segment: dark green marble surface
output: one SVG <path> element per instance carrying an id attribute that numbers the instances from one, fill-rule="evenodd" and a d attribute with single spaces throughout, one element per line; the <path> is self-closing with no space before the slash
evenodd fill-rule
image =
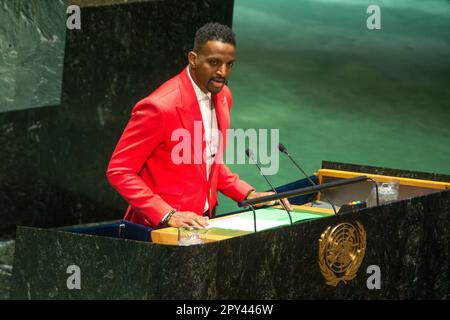
<path id="1" fill-rule="evenodd" d="M 70 0 L 70 4 L 73 5 L 77 5 L 81 7 L 94 6 L 100 6 L 116 4 L 127 4 L 137 2 L 145 2 L 150 0 Z M 163 0 L 152 0 L 155 1 L 165 1 Z"/>
<path id="2" fill-rule="evenodd" d="M 10 288 L 12 276 L 13 260 L 15 244 L 15 240 L 11 240 L 7 241 L 0 241 L 0 300 L 8 299 L 10 295 Z"/>
<path id="3" fill-rule="evenodd" d="M 66 27 L 66 10 L 69 0 L 0 0 L 0 112 L 48 106 L 60 105 L 63 71 L 63 67 Z"/>
<path id="4" fill-rule="evenodd" d="M 12 298 L 21 299 L 318 299 L 450 299 L 450 190 L 428 195 L 338 216 L 333 216 L 261 232 L 210 244 L 187 247 L 165 246 L 142 242 L 75 234 L 59 231 L 19 227 L 14 261 Z M 343 222 L 360 221 L 367 233 L 367 247 L 365 256 L 355 279 L 346 284 L 340 283 L 337 287 L 327 286 L 318 266 L 318 240 L 327 227 Z M 81 290 L 68 290 L 66 286 L 66 267 L 76 263 L 81 269 Z M 378 265 L 381 270 L 381 290 L 369 290 L 366 286 L 367 275 L 366 270 L 369 265 Z"/>

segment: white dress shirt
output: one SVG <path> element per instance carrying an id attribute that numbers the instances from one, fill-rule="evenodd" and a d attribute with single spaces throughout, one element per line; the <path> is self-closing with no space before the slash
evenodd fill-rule
<path id="1" fill-rule="evenodd" d="M 205 134 L 206 146 L 206 176 L 208 180 L 211 172 L 212 165 L 214 161 L 214 158 L 218 150 L 219 140 L 219 135 L 217 118 L 216 113 L 210 92 L 206 93 L 203 92 L 192 79 L 189 68 L 188 69 L 188 74 L 191 81 L 197 97 L 202 116 L 204 130 Z M 208 197 L 205 203 L 204 212 L 209 209 Z"/>

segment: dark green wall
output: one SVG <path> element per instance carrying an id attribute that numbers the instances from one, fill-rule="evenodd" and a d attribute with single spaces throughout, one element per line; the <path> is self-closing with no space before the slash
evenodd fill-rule
<path id="1" fill-rule="evenodd" d="M 238 58 L 230 84 L 234 97 L 231 123 L 233 127 L 252 128 L 280 128 L 280 139 L 311 174 L 320 167 L 322 159 L 427 172 L 450 173 L 450 2 L 446 0 L 421 1 L 417 0 L 390 1 L 334 0 L 236 0 L 232 27 L 237 34 Z M 259 188 L 267 189 L 265 182 L 250 165 L 232 165 L 232 169 Z M 297 179 L 297 173 L 285 158 L 281 158 L 279 174 L 271 178 L 274 184 L 279 185 Z M 381 10 L 381 30 L 368 30 L 366 26 L 367 7 L 372 4 L 379 5 Z M 234 204 L 222 197 L 222 212 L 235 208 Z"/>

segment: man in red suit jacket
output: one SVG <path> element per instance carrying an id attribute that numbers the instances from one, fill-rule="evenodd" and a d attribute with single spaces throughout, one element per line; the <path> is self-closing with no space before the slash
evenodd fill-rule
<path id="1" fill-rule="evenodd" d="M 208 218 L 217 202 L 217 190 L 236 201 L 264 196 L 272 193 L 254 191 L 253 187 L 241 180 L 221 161 L 226 144 L 226 130 L 229 129 L 232 95 L 225 82 L 231 72 L 235 58 L 235 42 L 234 35 L 228 27 L 215 23 L 210 23 L 197 30 L 193 51 L 188 54 L 189 65 L 179 74 L 166 82 L 151 94 L 136 104 L 132 111 L 131 117 L 114 151 L 107 170 L 107 177 L 110 183 L 130 204 L 123 219 L 152 227 L 166 225 L 174 227 L 185 226 L 199 228 L 207 226 Z M 181 130 L 191 137 L 188 150 L 179 150 L 180 142 L 173 135 Z M 213 137 L 213 132 L 220 132 L 220 137 Z M 191 161 L 179 161 L 180 157 Z"/>

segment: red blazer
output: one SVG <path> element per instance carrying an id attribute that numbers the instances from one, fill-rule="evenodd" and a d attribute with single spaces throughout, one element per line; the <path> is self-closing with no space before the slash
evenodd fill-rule
<path id="1" fill-rule="evenodd" d="M 149 96 L 138 102 L 132 110 L 131 117 L 112 155 L 106 174 L 109 182 L 129 204 L 123 219 L 152 227 L 158 226 L 162 218 L 173 208 L 182 211 L 192 211 L 202 216 L 206 199 L 208 198 L 210 213 L 217 202 L 217 190 L 236 201 L 242 201 L 253 187 L 241 180 L 223 163 L 213 163 L 209 181 L 206 178 L 206 165 L 203 160 L 186 164 L 175 164 L 171 159 L 172 149 L 181 141 L 171 141 L 171 135 L 174 129 L 185 128 L 194 137 L 194 121 L 202 121 L 202 116 L 194 89 L 185 68 L 181 73 L 166 82 Z M 229 89 L 226 85 L 219 93 L 212 96 L 216 110 L 219 129 L 223 133 L 229 128 L 232 97 Z M 222 159 L 226 144 L 226 138 L 224 133 L 221 143 L 216 159 Z M 191 138 L 191 154 L 194 155 L 195 138 Z M 204 137 L 202 142 L 202 154 L 206 148 Z M 203 138 L 205 131 L 201 125 Z M 201 143 L 197 139 L 197 146 Z"/>

